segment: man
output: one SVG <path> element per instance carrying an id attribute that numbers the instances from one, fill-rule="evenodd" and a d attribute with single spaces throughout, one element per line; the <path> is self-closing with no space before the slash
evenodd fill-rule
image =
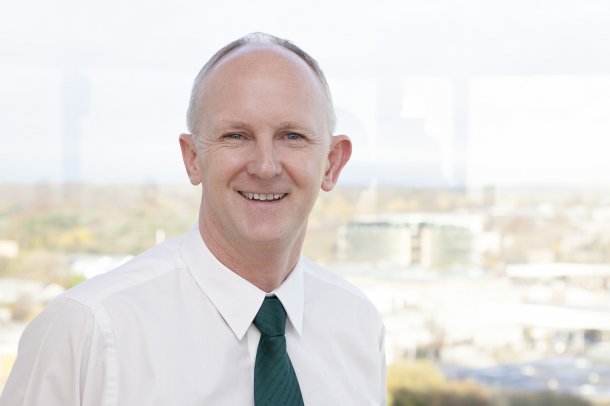
<path id="1" fill-rule="evenodd" d="M 168 241 L 144 253 L 118 269 L 77 286 L 56 300 L 28 327 L 21 340 L 18 357 L 0 403 L 4 405 L 321 405 L 376 405 L 385 403 L 385 373 L 382 323 L 376 310 L 357 289 L 300 256 L 308 219 L 319 190 L 331 191 L 351 153 L 350 139 L 343 135 L 333 136 L 334 114 L 326 79 L 315 61 L 292 43 L 257 32 L 228 45 L 210 59 L 195 80 L 188 114 L 189 134 L 182 134 L 179 140 L 190 183 L 203 186 L 198 225 L 186 236 Z"/>

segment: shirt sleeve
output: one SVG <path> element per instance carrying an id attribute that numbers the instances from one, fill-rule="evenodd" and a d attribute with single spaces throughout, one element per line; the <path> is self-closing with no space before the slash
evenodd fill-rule
<path id="1" fill-rule="evenodd" d="M 24 332 L 19 342 L 18 355 L 0 400 L 2 406 L 33 406 L 37 405 L 58 406 L 89 406 L 110 405 L 114 403 L 112 399 L 116 394 L 115 380 L 110 373 L 112 364 L 111 350 L 107 337 L 97 321 L 94 312 L 88 307 L 66 297 L 60 297 L 49 304 L 47 308 L 31 322 Z"/>
<path id="2" fill-rule="evenodd" d="M 381 382 L 380 405 L 385 406 L 387 403 L 387 372 L 386 365 L 385 342 L 385 327 L 383 327 L 381 334 L 380 354 L 381 358 Z"/>

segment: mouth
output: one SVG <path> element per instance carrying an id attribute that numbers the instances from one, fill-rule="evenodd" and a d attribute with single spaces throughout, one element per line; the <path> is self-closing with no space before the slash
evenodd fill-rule
<path id="1" fill-rule="evenodd" d="M 256 193 L 239 191 L 240 194 L 247 199 L 251 200 L 260 201 L 275 201 L 283 199 L 288 193 Z"/>

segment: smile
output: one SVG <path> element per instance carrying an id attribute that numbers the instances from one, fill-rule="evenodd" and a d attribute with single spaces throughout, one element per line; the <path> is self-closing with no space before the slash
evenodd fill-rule
<path id="1" fill-rule="evenodd" d="M 279 200 L 283 198 L 287 195 L 286 193 L 274 194 L 257 193 L 243 192 L 240 191 L 239 193 L 246 198 L 250 200 L 265 201 L 270 201 Z"/>

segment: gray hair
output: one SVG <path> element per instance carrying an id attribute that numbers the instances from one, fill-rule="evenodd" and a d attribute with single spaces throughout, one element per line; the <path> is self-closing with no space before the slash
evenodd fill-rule
<path id="1" fill-rule="evenodd" d="M 200 120 L 200 114 L 198 114 L 198 106 L 201 94 L 201 83 L 206 75 L 224 56 L 237 49 L 246 45 L 253 44 L 262 44 L 277 45 L 292 52 L 302 59 L 313 71 L 319 80 L 323 87 L 327 98 L 327 112 L 328 128 L 331 136 L 334 131 L 336 124 L 336 118 L 330 90 L 324 74 L 316 60 L 300 48 L 289 41 L 272 35 L 260 32 L 255 32 L 246 35 L 228 44 L 216 52 L 208 61 L 199 72 L 194 81 L 191 93 L 190 101 L 187 113 L 187 126 L 190 133 L 196 135 Z"/>

